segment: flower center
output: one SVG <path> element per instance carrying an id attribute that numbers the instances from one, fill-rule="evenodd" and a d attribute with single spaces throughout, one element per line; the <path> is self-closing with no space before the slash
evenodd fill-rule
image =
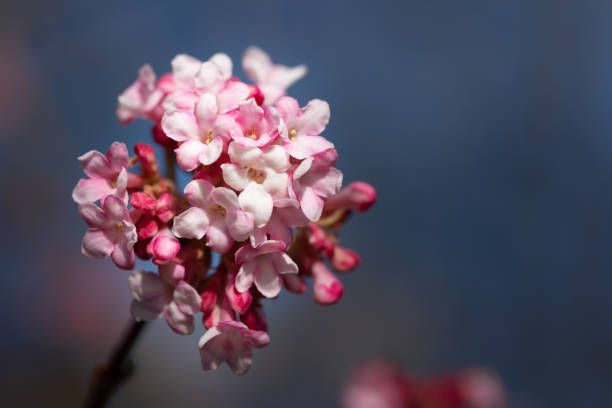
<path id="1" fill-rule="evenodd" d="M 207 134 L 207 136 L 204 142 L 206 145 L 210 144 L 210 143 L 213 139 L 212 134 L 213 136 L 213 134 L 212 130 L 209 130 Z"/>
<path id="2" fill-rule="evenodd" d="M 222 206 L 218 204 L 215 204 L 212 208 L 212 210 L 219 213 L 223 216 L 225 216 L 227 213 L 226 209 Z"/>
<path id="3" fill-rule="evenodd" d="M 253 139 L 253 140 L 257 140 L 259 136 L 257 134 L 257 129 L 255 125 L 253 125 L 250 131 L 247 132 L 247 137 Z"/>
<path id="4" fill-rule="evenodd" d="M 250 167 L 247 174 L 250 179 L 258 183 L 258 184 L 262 184 L 265 180 L 266 178 L 266 174 L 264 171 L 255 169 Z"/>
<path id="5" fill-rule="evenodd" d="M 123 223 L 118 222 L 114 225 L 117 229 L 122 230 L 123 228 Z"/>
<path id="6" fill-rule="evenodd" d="M 290 139 L 292 142 L 296 140 L 296 136 L 297 132 L 295 128 L 292 128 L 289 132 L 290 137 L 291 135 Z"/>

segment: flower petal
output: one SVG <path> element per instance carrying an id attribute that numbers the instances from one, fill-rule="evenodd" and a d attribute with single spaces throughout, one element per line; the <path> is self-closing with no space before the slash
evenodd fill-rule
<path id="1" fill-rule="evenodd" d="M 215 162 L 220 156 L 222 152 L 223 148 L 223 141 L 220 137 L 216 137 L 211 140 L 209 144 L 203 144 L 203 149 L 199 156 L 199 162 L 205 165 L 209 165 Z"/>
<path id="2" fill-rule="evenodd" d="M 245 189 L 247 185 L 251 182 L 248 176 L 248 169 L 246 168 L 237 166 L 233 164 L 226 163 L 221 165 L 221 167 L 223 174 L 223 180 L 230 186 L 236 190 L 240 191 Z"/>
<path id="3" fill-rule="evenodd" d="M 206 232 L 207 244 L 212 250 L 218 253 L 223 254 L 229 251 L 233 245 L 234 241 L 229 234 L 228 228 L 225 224 L 224 216 L 216 216 L 210 218 L 210 224 Z"/>
<path id="4" fill-rule="evenodd" d="M 166 112 L 162 119 L 162 129 L 169 138 L 179 142 L 191 139 L 199 139 L 199 127 L 196 118 L 192 112 L 182 111 L 177 110 L 177 111 Z"/>
<path id="5" fill-rule="evenodd" d="M 258 147 L 252 146 L 243 146 L 235 142 L 231 142 L 228 151 L 231 161 L 243 167 L 250 165 L 252 163 L 257 162 L 263 153 Z"/>
<path id="6" fill-rule="evenodd" d="M 191 205 L 202 208 L 206 208 L 213 205 L 213 203 L 210 197 L 215 188 L 211 183 L 205 180 L 201 179 L 197 179 L 190 182 L 185 186 L 184 193 L 186 198 Z"/>
<path id="7" fill-rule="evenodd" d="M 200 164 L 200 157 L 206 149 L 206 145 L 200 141 L 195 139 L 193 140 L 188 140 L 180 144 L 180 145 L 175 151 L 178 165 L 185 171 L 192 171 L 196 169 Z"/>
<path id="8" fill-rule="evenodd" d="M 240 194 L 238 198 L 241 208 L 252 216 L 257 227 L 263 227 L 268 221 L 271 215 L 273 208 L 273 200 L 269 193 L 268 193 L 258 184 L 254 182 L 250 182 L 244 190 Z"/>
<path id="9" fill-rule="evenodd" d="M 330 142 L 322 136 L 297 136 L 293 142 L 288 143 L 284 146 L 288 154 L 297 159 L 301 160 L 327 150 L 334 148 L 334 144 Z"/>
<path id="10" fill-rule="evenodd" d="M 92 203 L 87 203 L 79 206 L 78 210 L 81 216 L 85 221 L 87 225 L 93 228 L 105 228 L 108 224 L 108 220 L 104 212 L 96 205 Z"/>
<path id="11" fill-rule="evenodd" d="M 127 207 L 125 202 L 120 198 L 114 195 L 109 195 L 104 198 L 102 205 L 102 208 L 109 220 L 116 221 L 120 222 L 129 219 Z"/>
<path id="12" fill-rule="evenodd" d="M 281 114 L 283 118 L 286 122 L 292 121 L 297 118 L 300 113 L 300 108 L 299 104 L 297 100 L 289 96 L 285 96 L 276 101 L 275 106 Z"/>
<path id="13" fill-rule="evenodd" d="M 272 145 L 262 150 L 263 154 L 262 158 L 265 165 L 270 167 L 276 171 L 281 172 L 285 171 L 289 168 L 290 164 L 289 160 L 289 156 L 283 147 L 278 145 Z"/>
<path id="14" fill-rule="evenodd" d="M 287 254 L 283 252 L 279 252 L 270 256 L 271 258 L 277 273 L 280 274 L 298 274 L 298 267 L 291 257 Z"/>
<path id="15" fill-rule="evenodd" d="M 125 143 L 117 142 L 113 142 L 107 152 L 106 157 L 111 167 L 115 173 L 119 172 L 121 169 L 129 167 L 129 155 L 127 147 Z"/>
<path id="16" fill-rule="evenodd" d="M 266 259 L 257 259 L 257 268 L 254 272 L 254 283 L 257 288 L 265 297 L 270 298 L 276 297 L 280 293 L 281 287 L 281 280 L 269 256 L 266 256 Z"/>
<path id="17" fill-rule="evenodd" d="M 79 180 L 72 193 L 72 197 L 74 201 L 80 204 L 87 203 L 92 203 L 101 199 L 112 191 L 113 189 L 106 179 L 100 178 L 94 178 L 84 179 L 85 178 Z"/>
<path id="18" fill-rule="evenodd" d="M 223 53 L 216 53 L 208 60 L 216 65 L 219 69 L 223 79 L 227 80 L 231 77 L 232 73 L 233 64 L 230 58 L 227 54 Z"/>
<path id="19" fill-rule="evenodd" d="M 209 225 L 209 218 L 206 212 L 200 208 L 196 207 L 192 207 L 190 208 L 174 218 L 173 228 L 172 230 L 173 234 L 179 238 L 191 238 L 200 239 L 204 236 Z"/>
<path id="20" fill-rule="evenodd" d="M 129 270 L 133 269 L 135 265 L 135 259 L 133 247 L 133 242 L 131 246 L 126 240 L 122 240 L 115 245 L 111 257 L 116 266 L 122 269 Z"/>
<path id="21" fill-rule="evenodd" d="M 252 216 L 244 211 L 239 210 L 237 211 L 228 212 L 226 216 L 226 223 L 228 227 L 231 237 L 235 240 L 239 242 L 246 240 L 249 236 L 253 230 L 254 226 L 254 221 Z"/>
<path id="22" fill-rule="evenodd" d="M 146 272 L 142 270 L 135 270 L 130 273 L 128 280 L 129 288 L 133 297 L 138 301 L 147 303 L 159 300 L 157 299 L 167 300 L 165 304 L 169 303 L 169 285 L 158 275 L 152 272 Z"/>
<path id="23" fill-rule="evenodd" d="M 272 63 L 268 55 L 264 51 L 257 47 L 251 46 L 244 53 L 242 61 L 243 70 L 252 81 L 258 84 L 258 83 L 264 82 L 272 67 Z"/>
<path id="24" fill-rule="evenodd" d="M 200 309 L 201 303 L 201 298 L 197 291 L 190 285 L 184 281 L 180 281 L 176 286 L 173 295 L 173 299 L 179 310 L 183 313 L 193 315 L 197 313 Z"/>
<path id="25" fill-rule="evenodd" d="M 112 177 L 115 173 L 110 164 L 106 156 L 96 150 L 92 150 L 78 157 L 78 160 L 82 167 L 85 174 L 90 177 L 95 178 L 103 178 L 107 179 Z"/>
<path id="26" fill-rule="evenodd" d="M 174 80 L 180 87 L 190 87 L 193 83 L 193 79 L 202 65 L 201 61 L 195 58 L 185 54 L 179 54 L 171 62 Z"/>
<path id="27" fill-rule="evenodd" d="M 217 115 L 217 103 L 215 94 L 208 92 L 201 95 L 196 105 L 195 109 L 195 113 L 198 119 L 200 124 L 206 124 L 210 126 L 215 119 Z"/>
<path id="28" fill-rule="evenodd" d="M 242 265 L 236 277 L 235 285 L 237 291 L 241 293 L 245 292 L 250 289 L 254 281 L 254 273 L 257 268 L 256 262 L 249 262 L 243 265 Z"/>
<path id="29" fill-rule="evenodd" d="M 81 250 L 84 255 L 97 259 L 102 259 L 107 257 L 113 252 L 114 244 L 105 233 L 105 232 L 99 229 L 91 229 L 86 232 L 82 241 Z"/>
<path id="30" fill-rule="evenodd" d="M 321 215 L 324 203 L 322 199 L 314 192 L 311 187 L 305 187 L 300 198 L 300 202 L 301 208 L 304 214 L 309 220 L 314 222 L 318 221 Z"/>
<path id="31" fill-rule="evenodd" d="M 165 317 L 168 324 L 172 330 L 179 334 L 184 335 L 188 335 L 194 332 L 194 319 L 193 315 L 184 313 L 181 311 L 175 302 L 171 302 L 165 312 Z"/>
<path id="32" fill-rule="evenodd" d="M 314 99 L 309 102 L 306 107 L 302 110 L 301 114 L 297 120 L 297 125 L 299 128 L 299 133 L 302 134 L 315 136 L 321 134 L 329 122 L 330 118 L 330 111 L 329 104 L 325 101 L 318 99 Z"/>

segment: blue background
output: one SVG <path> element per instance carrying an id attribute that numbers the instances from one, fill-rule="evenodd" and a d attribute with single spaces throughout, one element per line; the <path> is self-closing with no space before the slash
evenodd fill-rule
<path id="1" fill-rule="evenodd" d="M 345 181 L 364 180 L 376 185 L 380 199 L 370 212 L 354 217 L 343 231 L 343 244 L 359 251 L 364 261 L 358 270 L 341 276 L 346 291 L 339 305 L 324 308 L 311 302 L 311 292 L 299 297 L 284 291 L 278 300 L 266 302 L 272 344 L 255 352 L 252 370 L 244 377 L 234 376 L 225 366 L 215 372 L 201 372 L 197 344 L 201 326 L 192 337 L 177 337 L 162 321 L 150 326 L 136 351 L 137 375 L 114 397 L 113 406 L 276 407 L 336 406 L 340 389 L 353 366 L 368 356 L 386 356 L 410 371 L 428 375 L 478 364 L 496 368 L 510 390 L 513 407 L 612 407 L 611 249 L 612 91 L 611 2 L 601 1 L 428 1 L 176 2 L 19 1 L 6 6 L 0 17 L 0 212 L 2 216 L 0 298 L 4 305 L 0 320 L 3 369 L 0 376 L 2 406 L 79 406 L 93 364 L 104 357 L 126 323 L 130 299 L 125 272 L 115 269 L 110 261 L 92 261 L 80 255 L 79 243 L 85 228 L 69 195 L 81 172 L 75 157 L 91 149 L 105 151 L 112 141 L 150 141 L 149 123 L 142 121 L 120 128 L 114 116 L 117 95 L 133 81 L 141 64 L 150 62 L 158 74 L 168 71 L 171 58 L 182 51 L 204 59 L 219 51 L 229 53 L 239 76 L 242 51 L 252 43 L 265 49 L 275 61 L 288 65 L 307 63 L 310 73 L 288 91 L 304 104 L 314 97 L 329 101 L 333 115 L 325 135 L 336 144 Z"/>

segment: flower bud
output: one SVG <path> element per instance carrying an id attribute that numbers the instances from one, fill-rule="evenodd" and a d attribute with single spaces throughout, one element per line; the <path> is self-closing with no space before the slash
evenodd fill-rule
<path id="1" fill-rule="evenodd" d="M 158 173 L 158 165 L 157 161 L 155 157 L 155 153 L 154 149 L 151 145 L 143 143 L 137 143 L 134 147 L 134 151 L 140 162 L 142 167 L 143 173 L 147 176 L 151 176 Z"/>
<path id="2" fill-rule="evenodd" d="M 312 273 L 314 280 L 313 285 L 314 297 L 314 301 L 322 305 L 330 305 L 336 303 L 341 297 L 343 293 L 343 286 L 333 273 L 327 268 L 323 262 L 317 260 L 312 267 Z"/>
<path id="3" fill-rule="evenodd" d="M 208 283 L 204 291 L 202 292 L 201 297 L 202 301 L 201 306 L 201 311 L 205 314 L 211 313 L 216 303 L 218 294 L 220 287 L 221 282 L 219 275 L 214 275 Z"/>
<path id="4" fill-rule="evenodd" d="M 324 213 L 328 214 L 340 209 L 347 209 L 362 212 L 368 210 L 376 200 L 377 195 L 375 189 L 370 184 L 363 182 L 354 182 L 343 188 L 337 195 L 327 198 L 325 201 Z"/>
<path id="5" fill-rule="evenodd" d="M 333 257 L 331 258 L 331 262 L 334 269 L 338 272 L 347 272 L 355 268 L 359 265 L 361 260 L 359 255 L 355 251 L 336 245 L 333 251 Z"/>
<path id="6" fill-rule="evenodd" d="M 252 98 L 254 98 L 257 105 L 262 106 L 264 101 L 264 96 L 259 87 L 255 85 L 251 84 L 248 85 L 250 92 L 247 98 L 247 99 Z"/>
<path id="7" fill-rule="evenodd" d="M 244 323 L 249 329 L 254 330 L 267 331 L 268 327 L 267 322 L 263 314 L 263 310 L 260 306 L 252 305 L 245 313 L 240 315 L 240 321 Z"/>
<path id="8" fill-rule="evenodd" d="M 306 284 L 302 278 L 297 274 L 283 274 L 282 277 L 285 286 L 291 293 L 301 294 L 306 292 L 307 288 Z"/>
<path id="9" fill-rule="evenodd" d="M 161 232 L 151 241 L 152 252 L 153 258 L 157 261 L 161 262 L 165 262 L 170 260 L 174 258 L 178 253 L 180 249 L 180 244 L 178 240 L 173 236 L 168 233 Z"/>
<path id="10" fill-rule="evenodd" d="M 154 141 L 166 148 L 171 149 L 175 149 L 177 146 L 177 142 L 169 138 L 168 137 L 163 130 L 160 123 L 157 123 L 152 129 L 152 133 Z"/>
<path id="11" fill-rule="evenodd" d="M 241 293 L 236 290 L 235 283 L 236 276 L 235 272 L 229 272 L 227 276 L 225 290 L 225 296 L 233 310 L 240 314 L 244 313 L 248 310 L 251 305 L 253 298 L 249 290 Z"/>

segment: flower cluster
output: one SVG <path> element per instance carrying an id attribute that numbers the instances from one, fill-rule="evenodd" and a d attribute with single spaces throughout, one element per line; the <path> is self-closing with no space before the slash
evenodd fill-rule
<path id="1" fill-rule="evenodd" d="M 429 378 L 419 378 L 411 374 L 402 372 L 399 368 L 388 362 L 380 360 L 371 360 L 364 363 L 354 373 L 343 391 L 341 404 L 343 408 L 504 408 L 508 407 L 508 399 L 504 386 L 498 376 L 490 370 L 481 368 L 472 368 L 444 376 Z"/>
<path id="2" fill-rule="evenodd" d="M 254 84 L 247 84 L 232 76 L 232 60 L 220 52 L 204 62 L 187 55 L 179 55 L 172 60 L 172 72 L 157 78 L 149 64 L 141 68 L 137 79 L 118 99 L 117 117 L 122 124 L 141 117 L 153 121 L 152 138 L 165 152 L 171 175 L 174 171 L 174 162 L 191 177 L 181 193 L 172 177 L 161 175 L 153 146 L 137 143 L 130 159 L 126 144 L 114 142 L 105 155 L 93 150 L 78 158 L 88 178 L 79 180 L 72 197 L 79 205 L 80 213 L 90 228 L 83 239 L 82 253 L 93 258 L 111 258 L 120 269 L 133 270 L 136 258 L 151 259 L 158 272 L 132 271 L 128 281 L 133 298 L 131 313 L 138 322 L 164 317 L 174 332 L 191 335 L 199 311 L 207 331 L 198 342 L 204 370 L 213 369 L 225 361 L 235 373 L 245 373 L 251 364 L 251 349 L 266 346 L 270 341 L 262 308 L 262 299 L 276 297 L 283 287 L 294 293 L 306 292 L 305 277 L 313 276 L 314 301 L 326 305 L 338 302 L 344 288 L 327 264 L 339 273 L 354 269 L 361 261 L 356 252 L 339 246 L 338 231 L 353 211 L 366 211 L 376 199 L 376 191 L 367 183 L 355 182 L 341 190 L 342 173 L 334 167 L 338 156 L 333 144 L 321 135 L 331 117 L 327 102 L 316 99 L 301 107 L 296 99 L 284 95 L 287 88 L 306 73 L 304 65 L 291 68 L 274 64 L 262 50 L 252 47 L 244 53 L 243 69 Z"/>

